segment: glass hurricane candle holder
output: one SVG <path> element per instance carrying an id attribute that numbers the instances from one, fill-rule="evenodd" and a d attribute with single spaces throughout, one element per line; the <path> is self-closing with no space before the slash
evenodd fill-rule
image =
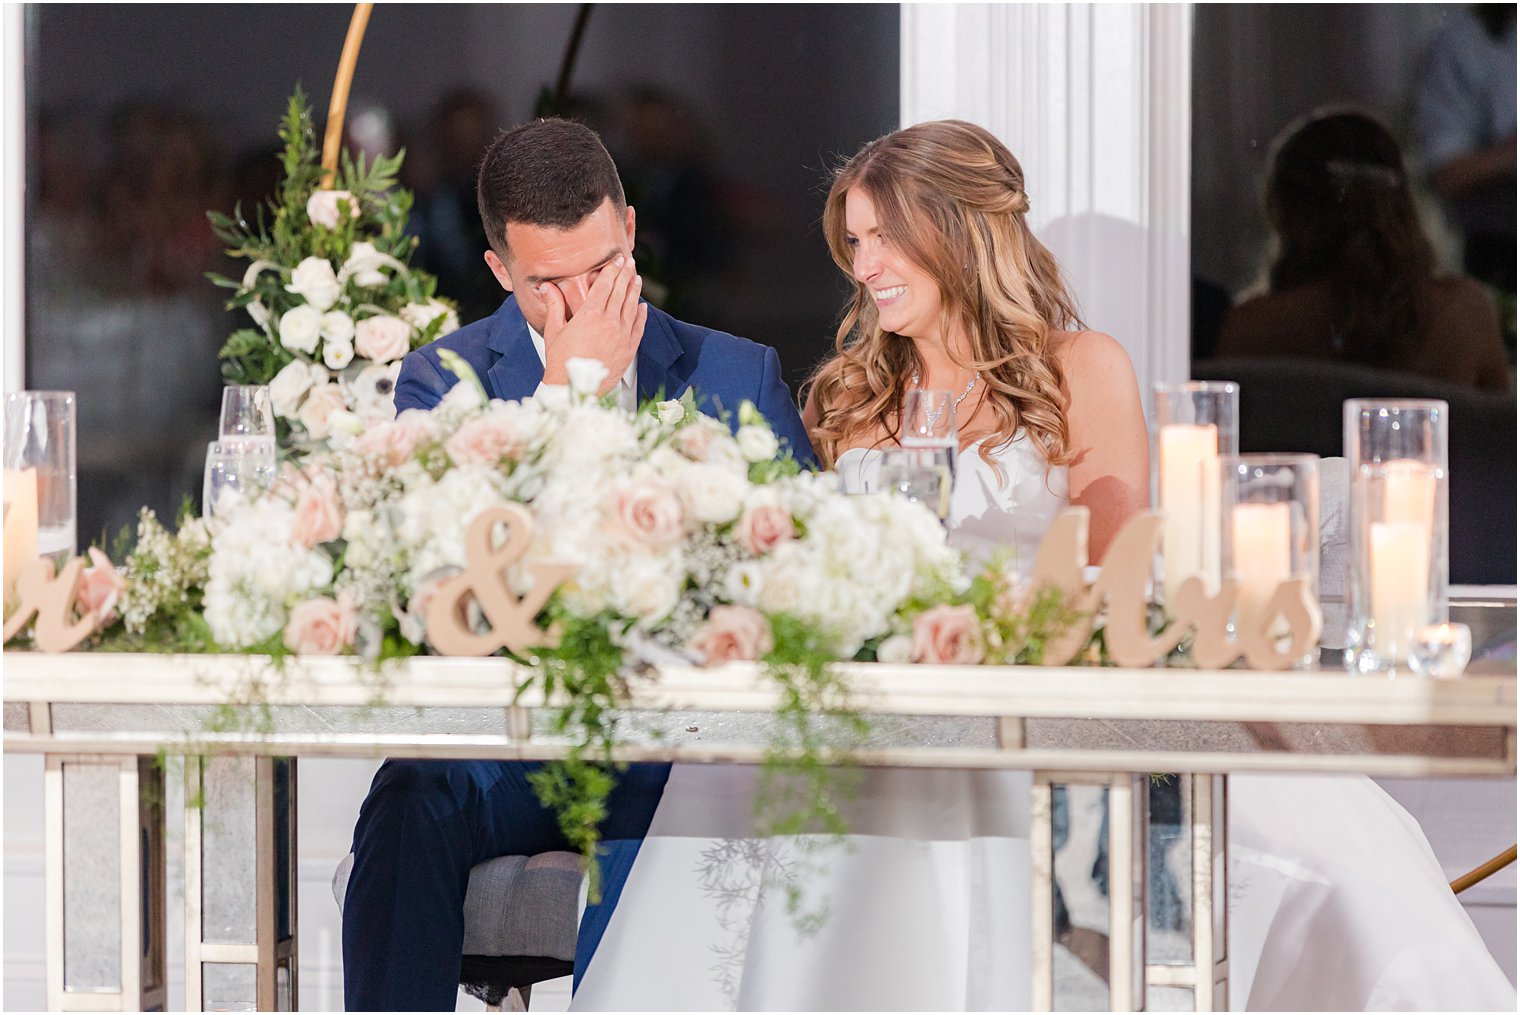
<path id="1" fill-rule="evenodd" d="M 1270 602 L 1282 583 L 1291 579 L 1307 580 L 1310 599 L 1318 606 L 1320 523 L 1319 456 L 1310 454 L 1252 454 L 1223 458 L 1222 572 L 1238 582 L 1234 620 L 1238 636 L 1270 625 L 1268 633 L 1279 636 L 1288 633 L 1285 619 L 1268 617 Z M 1309 653 L 1299 664 L 1312 665 L 1315 653 Z"/>
<path id="2" fill-rule="evenodd" d="M 1238 453 L 1239 388 L 1234 382 L 1194 381 L 1178 384 L 1157 384 L 1153 391 L 1152 501 L 1164 514 L 1161 573 L 1164 599 L 1171 603 L 1184 579 L 1196 574 L 1202 577 L 1211 595 L 1218 590 L 1222 566 L 1221 459 Z"/>
<path id="3" fill-rule="evenodd" d="M 50 556 L 59 568 L 76 552 L 76 394 L 66 391 L 21 391 L 5 395 L 4 468 L 5 514 L 4 580 L 7 597 L 22 565 L 39 556 Z"/>
<path id="4" fill-rule="evenodd" d="M 1345 452 L 1352 478 L 1350 503 L 1347 668 L 1357 673 L 1388 673 L 1409 667 L 1417 631 L 1447 621 L 1448 545 L 1447 455 L 1449 411 L 1445 401 L 1356 399 L 1345 402 Z"/>

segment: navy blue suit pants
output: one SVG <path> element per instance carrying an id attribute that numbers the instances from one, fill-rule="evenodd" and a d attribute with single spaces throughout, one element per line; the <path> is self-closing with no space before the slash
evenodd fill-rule
<path id="1" fill-rule="evenodd" d="M 354 838 L 355 861 L 345 900 L 342 932 L 345 1002 L 347 1010 L 454 1011 L 463 940 L 463 906 L 471 867 L 490 858 L 570 849 L 553 813 L 542 807 L 526 778 L 542 763 L 478 761 L 388 760 L 382 765 L 361 808 Z M 660 798 L 671 768 L 666 764 L 633 765 L 619 775 L 601 831 L 606 853 L 601 866 L 602 898 L 583 914 L 575 957 L 576 983 L 599 942 Z"/>

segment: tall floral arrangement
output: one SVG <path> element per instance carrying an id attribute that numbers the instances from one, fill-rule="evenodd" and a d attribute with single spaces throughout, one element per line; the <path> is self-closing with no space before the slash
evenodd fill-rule
<path id="1" fill-rule="evenodd" d="M 232 257 L 249 262 L 240 278 L 211 275 L 214 283 L 233 291 L 227 307 L 245 311 L 251 324 L 232 333 L 220 352 L 223 376 L 231 384 L 269 384 L 283 446 L 300 453 L 321 449 L 339 432 L 358 433 L 370 424 L 394 418 L 392 393 L 402 359 L 409 351 L 458 327 L 455 306 L 436 295 L 436 279 L 408 264 L 417 241 L 404 231 L 413 196 L 395 183 L 405 153 L 369 160 L 344 154 L 330 190 L 325 188 L 307 97 L 298 87 L 289 102 L 281 128 L 283 176 L 275 197 L 246 216 L 239 206 L 232 216 L 210 212 L 213 227 Z"/>

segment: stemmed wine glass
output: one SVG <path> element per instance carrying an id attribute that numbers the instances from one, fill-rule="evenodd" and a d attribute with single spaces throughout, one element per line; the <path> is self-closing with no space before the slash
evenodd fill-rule
<path id="1" fill-rule="evenodd" d="M 219 428 L 219 439 L 208 444 L 202 503 L 205 517 L 224 515 L 243 498 L 254 495 L 272 485 L 276 470 L 276 431 L 269 388 L 264 385 L 231 385 L 224 388 Z"/>

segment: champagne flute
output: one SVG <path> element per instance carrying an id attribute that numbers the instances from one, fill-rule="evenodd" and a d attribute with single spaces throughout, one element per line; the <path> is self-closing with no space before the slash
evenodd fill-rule
<path id="1" fill-rule="evenodd" d="M 268 385 L 227 385 L 223 391 L 219 432 L 219 440 L 225 443 L 237 443 L 255 447 L 268 446 L 272 451 L 276 438 L 275 422 L 270 391 Z"/>
<path id="2" fill-rule="evenodd" d="M 954 394 L 944 390 L 912 388 L 906 392 L 901 443 L 903 447 L 948 447 L 953 455 L 958 439 Z"/>

